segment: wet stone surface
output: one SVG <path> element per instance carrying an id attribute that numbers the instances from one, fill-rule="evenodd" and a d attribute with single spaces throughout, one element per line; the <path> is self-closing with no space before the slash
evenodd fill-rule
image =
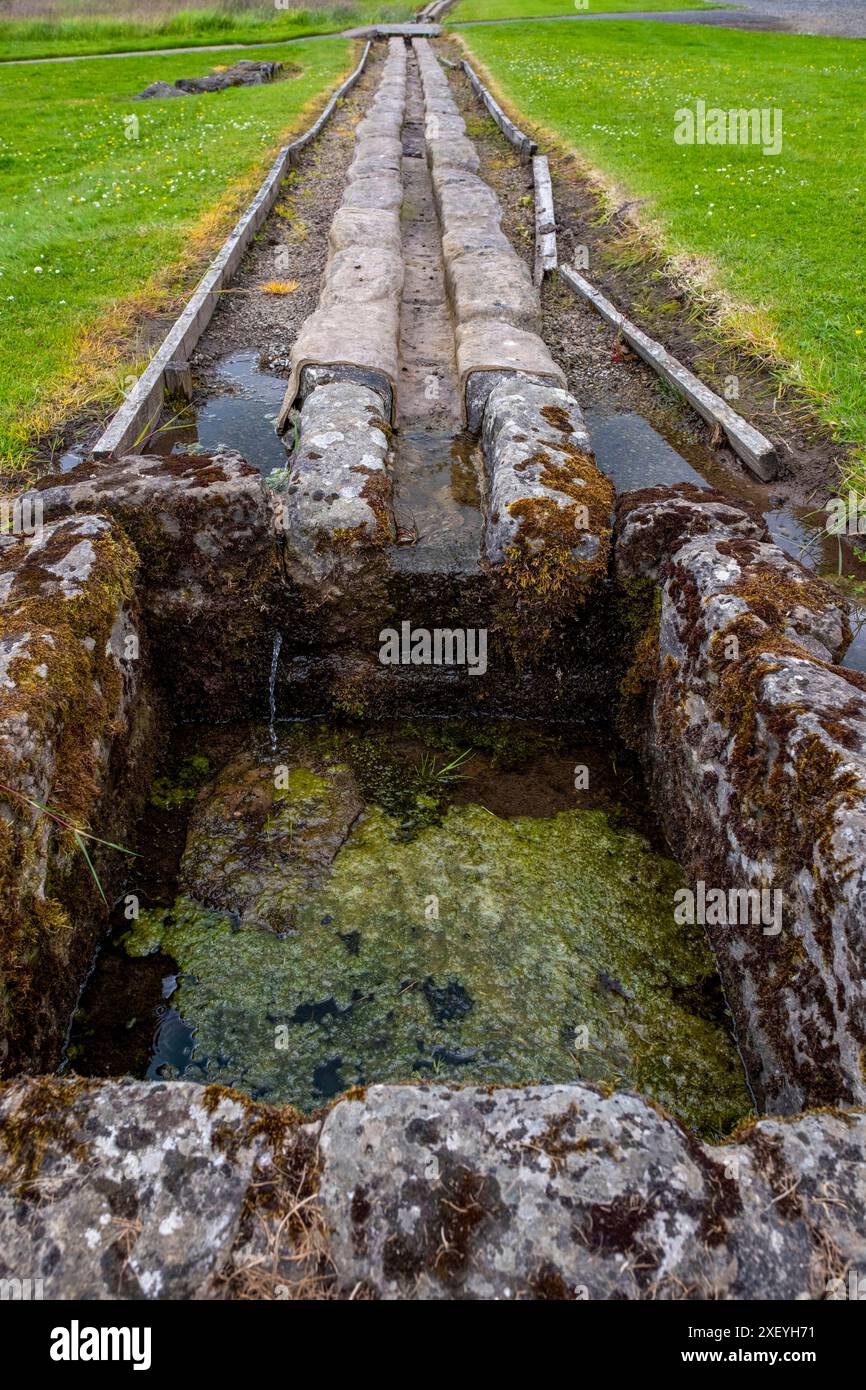
<path id="1" fill-rule="evenodd" d="M 175 887 L 166 879 L 132 924 L 124 921 L 85 995 L 73 1037 L 71 1063 L 82 1074 L 115 1070 L 235 1085 L 253 1096 L 310 1110 L 349 1087 L 374 1081 L 449 1078 L 498 1083 L 589 1080 L 644 1090 L 705 1136 L 722 1134 L 751 1109 L 712 959 L 699 930 L 673 926 L 673 896 L 681 881 L 678 868 L 648 837 L 639 792 L 624 773 L 617 782 L 608 753 L 524 727 L 486 725 L 398 727 L 354 733 L 322 727 L 279 732 L 274 753 L 265 736 L 241 735 L 197 788 L 189 766 L 157 785 L 164 812 L 177 811 L 177 839 L 185 845 Z M 130 1056 L 104 1057 L 105 1030 L 130 1039 Z M 143 1011 L 155 1041 L 143 1071 Z M 136 994 L 152 961 L 150 1009 Z"/>

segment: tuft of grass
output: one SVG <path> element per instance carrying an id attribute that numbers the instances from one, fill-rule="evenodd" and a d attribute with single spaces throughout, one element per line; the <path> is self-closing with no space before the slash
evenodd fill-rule
<path id="1" fill-rule="evenodd" d="M 288 281 L 283 281 L 272 280 L 263 283 L 257 286 L 260 291 L 267 294 L 277 296 L 284 296 L 293 294 L 300 287 L 300 282 L 296 280 Z"/>
<path id="2" fill-rule="evenodd" d="M 437 766 L 437 754 L 432 752 L 424 751 L 418 764 L 417 773 L 419 783 L 424 784 L 436 779 L 446 782 L 460 779 L 467 775 L 463 769 L 468 760 L 472 758 L 474 750 L 470 749 L 461 752 L 441 767 Z"/>
<path id="3" fill-rule="evenodd" d="M 511 24 L 463 31 L 460 42 L 485 69 L 505 101 L 579 157 L 584 171 L 605 191 L 609 210 L 631 209 L 624 226 L 624 254 L 640 258 L 641 245 L 664 253 L 672 276 L 682 283 L 723 340 L 748 350 L 772 368 L 781 386 L 809 401 L 833 436 L 861 450 L 849 481 L 866 496 L 866 278 L 863 274 L 863 226 L 866 219 L 866 117 L 862 97 L 866 75 L 866 44 L 850 40 L 611 20 L 602 24 Z M 702 99 L 708 107 L 782 110 L 783 146 L 777 157 L 753 145 L 679 145 L 674 142 L 675 112 Z"/>

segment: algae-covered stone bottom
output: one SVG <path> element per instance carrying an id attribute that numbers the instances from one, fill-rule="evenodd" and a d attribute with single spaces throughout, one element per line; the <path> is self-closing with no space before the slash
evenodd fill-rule
<path id="1" fill-rule="evenodd" d="M 193 1051 L 182 1075 L 238 1086 L 256 1096 L 310 1110 L 345 1088 L 385 1080 L 448 1078 L 491 1083 L 593 1081 L 646 1092 L 706 1136 L 723 1133 L 751 1108 L 712 958 L 700 928 L 673 925 L 674 892 L 682 883 L 678 867 L 626 822 L 610 795 L 593 798 L 572 787 L 574 750 L 512 735 L 466 739 L 442 725 L 431 741 L 416 729 L 358 735 L 326 729 L 297 729 L 272 749 L 251 739 L 197 794 L 189 824 L 176 901 L 168 908 L 144 911 L 122 942 L 132 957 L 161 950 L 180 970 L 171 1005 L 193 1031 Z"/>

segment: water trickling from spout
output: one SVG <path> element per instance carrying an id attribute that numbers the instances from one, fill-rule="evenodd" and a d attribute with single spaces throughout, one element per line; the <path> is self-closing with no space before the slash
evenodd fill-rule
<path id="1" fill-rule="evenodd" d="M 272 750 L 275 754 L 277 747 L 277 740 L 275 724 L 276 720 L 276 682 L 281 648 L 283 639 L 282 634 L 278 632 L 275 636 L 273 645 L 272 658 L 269 682 L 269 731 Z"/>

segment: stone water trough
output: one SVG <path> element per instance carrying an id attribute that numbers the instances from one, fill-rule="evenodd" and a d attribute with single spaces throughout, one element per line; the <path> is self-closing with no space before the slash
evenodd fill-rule
<path id="1" fill-rule="evenodd" d="M 23 500 L 39 521 L 32 534 L 0 536 L 0 1277 L 43 1280 L 49 1298 L 827 1299 L 866 1263 L 866 681 L 838 664 L 852 633 L 839 595 L 772 544 L 761 517 L 718 492 L 682 485 L 615 494 L 595 462 L 579 405 L 539 333 L 538 290 L 507 238 L 445 74 L 426 40 L 390 39 L 332 226 L 319 303 L 295 339 L 282 417 L 288 464 L 276 487 L 237 452 L 136 454 L 43 478 Z M 430 521 L 404 545 L 406 498 Z"/>

